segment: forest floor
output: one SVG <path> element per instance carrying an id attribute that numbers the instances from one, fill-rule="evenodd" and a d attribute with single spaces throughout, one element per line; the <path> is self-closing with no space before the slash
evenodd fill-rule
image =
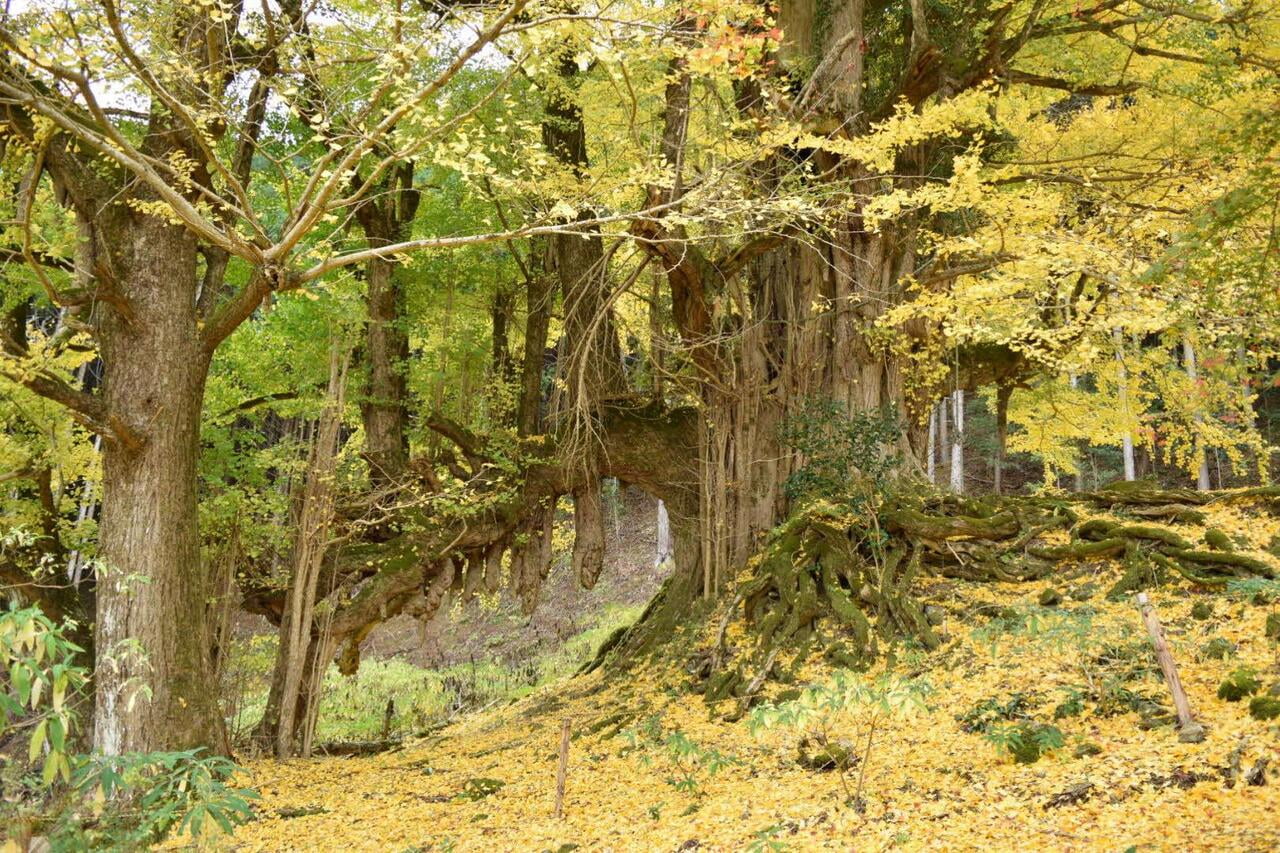
<path id="1" fill-rule="evenodd" d="M 847 771 L 805 769 L 796 759 L 803 730 L 728 722 L 693 689 L 685 653 L 711 645 L 718 619 L 689 626 L 670 648 L 684 650 L 619 673 L 597 672 L 547 685 L 509 704 L 464 717 L 436 734 L 374 757 L 248 762 L 243 781 L 260 792 L 256 819 L 219 844 L 240 850 L 728 850 L 891 849 L 1100 850 L 1272 850 L 1280 847 L 1280 719 L 1253 719 L 1248 695 L 1238 702 L 1218 698 L 1223 679 L 1254 677 L 1257 696 L 1280 690 L 1280 642 L 1267 636 L 1280 622 L 1280 603 L 1244 584 L 1209 593 L 1172 583 L 1152 592 L 1193 707 L 1208 736 L 1200 743 L 1182 743 L 1169 719 L 1170 698 L 1134 604 L 1104 598 L 1120 567 L 1109 560 L 1069 564 L 1051 582 L 1062 600 L 1048 607 L 1040 601 L 1047 584 L 982 584 L 936 580 L 925 583 L 921 598 L 938 609 L 945 641 L 938 650 L 900 649 L 865 677 L 892 671 L 930 689 L 922 710 L 877 714 L 869 754 L 865 750 L 872 711 L 852 712 L 840 725 L 856 752 Z M 1232 534 L 1241 550 L 1280 566 L 1264 549 L 1280 535 L 1280 520 L 1232 503 L 1211 509 L 1209 523 Z M 1018 763 L 1009 755 L 1009 731 L 1057 731 L 1035 763 Z M 561 725 L 567 718 L 573 727 L 563 819 L 553 817 Z M 803 669 L 801 681 L 821 684 L 833 675 L 817 661 Z M 766 692 L 776 698 L 788 686 L 771 683 Z"/>

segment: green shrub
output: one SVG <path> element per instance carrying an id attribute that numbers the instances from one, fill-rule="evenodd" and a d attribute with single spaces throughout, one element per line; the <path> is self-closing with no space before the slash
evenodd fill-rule
<path id="1" fill-rule="evenodd" d="M 662 724 L 662 715 L 658 713 L 649 716 L 639 723 L 626 729 L 622 733 L 628 744 L 627 750 L 640 753 L 641 764 L 650 765 L 657 758 L 663 762 L 669 774 L 664 781 L 676 790 L 697 797 L 703 796 L 703 783 L 726 767 L 740 763 L 736 757 L 698 744 L 679 729 L 666 732 Z"/>
<path id="2" fill-rule="evenodd" d="M 32 765 L 42 761 L 41 783 L 47 787 L 60 775 L 64 782 L 71 778 L 70 743 L 77 721 L 69 700 L 87 684 L 87 671 L 75 663 L 75 656 L 84 650 L 67 639 L 66 627 L 53 624 L 37 607 L 12 608 L 0 613 L 0 669 L 5 673 L 7 689 L 0 690 L 0 744 L 25 728 L 29 728 L 28 759 Z"/>
<path id="3" fill-rule="evenodd" d="M 848 413 L 843 405 L 835 400 L 812 397 L 805 400 L 799 409 L 785 419 L 780 430 L 780 438 L 784 446 L 802 456 L 802 464 L 785 480 L 784 489 L 787 496 L 799 504 L 812 499 L 840 500 L 857 508 L 872 502 L 886 490 L 890 474 L 900 465 L 901 457 L 892 450 L 900 439 L 902 426 L 895 412 L 888 408 Z"/>
<path id="4" fill-rule="evenodd" d="M 913 713 L 925 709 L 924 699 L 930 689 L 924 682 L 893 676 L 883 676 L 874 680 L 847 670 L 837 670 L 828 684 L 807 687 L 797 699 L 778 704 L 765 704 L 753 710 L 749 723 L 753 734 L 779 726 L 800 732 L 798 751 L 802 765 L 815 770 L 835 770 L 847 803 L 861 810 L 863 785 L 879 721 L 885 716 Z M 856 761 L 862 763 L 856 790 L 850 790 L 846 773 Z M 837 740 L 837 733 L 846 734 L 855 742 L 866 742 L 861 757 L 854 756 L 849 741 Z"/>
<path id="5" fill-rule="evenodd" d="M 1063 747 L 1065 742 L 1063 734 L 1056 726 L 1025 720 L 1010 725 L 993 727 L 986 735 L 986 739 L 996 747 L 997 751 L 1008 754 L 1014 759 L 1015 763 L 1026 764 L 1034 763 L 1046 754 Z"/>
<path id="6" fill-rule="evenodd" d="M 505 781 L 484 777 L 477 777 L 466 780 L 462 789 L 455 797 L 460 800 L 477 801 L 484 799 L 496 793 L 505 786 Z"/>
<path id="7" fill-rule="evenodd" d="M 129 849 L 161 841 L 173 830 L 199 837 L 211 823 L 229 834 L 235 825 L 254 819 L 250 801 L 257 798 L 256 792 L 230 785 L 237 767 L 229 758 L 203 753 L 202 749 L 184 751 L 83 757 L 76 769 L 72 786 L 79 794 L 109 804 L 102 815 L 84 827 L 72 824 L 64 826 L 62 835 L 95 849 L 118 847 Z"/>
<path id="8" fill-rule="evenodd" d="M 1207 643 L 1202 646 L 1200 652 L 1203 658 L 1215 660 L 1223 660 L 1235 654 L 1238 649 L 1233 642 L 1221 637 L 1217 637 L 1212 639 Z"/>
<path id="9" fill-rule="evenodd" d="M 1232 702 L 1239 701 L 1245 697 L 1256 693 L 1261 687 L 1261 683 L 1250 668 L 1241 668 L 1232 672 L 1219 686 L 1217 693 L 1218 698 Z"/>
<path id="10" fill-rule="evenodd" d="M 67 626 L 55 624 L 33 607 L 0 612 L 0 662 L 11 690 L 0 691 L 0 741 L 22 727 L 31 727 L 27 756 L 33 765 L 43 757 L 42 774 L 6 780 L 6 803 L 0 807 L 0 817 L 8 823 L 38 826 L 58 849 L 138 849 L 159 841 L 175 829 L 198 837 L 212 824 L 228 832 L 237 824 L 253 818 L 249 803 L 255 793 L 229 785 L 237 766 L 225 757 L 201 754 L 201 750 L 112 756 L 73 754 L 72 735 L 78 724 L 74 710 L 88 682 L 86 671 L 73 660 L 81 650 L 66 638 Z"/>
<path id="11" fill-rule="evenodd" d="M 1055 707 L 1054 714 L 1054 719 L 1063 719 L 1080 715 L 1084 710 L 1085 692 L 1074 689 L 1069 689 L 1067 698 Z"/>
<path id="12" fill-rule="evenodd" d="M 1028 711 L 1033 708 L 1036 703 L 1028 694 L 1014 693 L 1005 703 L 993 698 L 985 700 L 956 717 L 963 731 L 970 733 L 986 733 L 1003 721 L 1008 721 L 1026 716 Z"/>

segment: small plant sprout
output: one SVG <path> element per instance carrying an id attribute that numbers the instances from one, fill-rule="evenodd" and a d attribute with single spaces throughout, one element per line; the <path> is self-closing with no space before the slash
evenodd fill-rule
<path id="1" fill-rule="evenodd" d="M 762 705 L 753 711 L 749 721 L 752 733 L 758 735 L 770 729 L 781 728 L 799 732 L 798 750 L 800 763 L 810 769 L 835 771 L 846 804 L 860 811 L 866 806 L 863 795 L 872 752 L 879 726 L 885 718 L 917 713 L 925 710 L 925 698 L 931 689 L 923 681 L 890 675 L 873 678 L 839 669 L 828 684 L 807 687 L 797 699 L 778 704 Z M 858 770 L 856 785 L 850 789 L 850 773 L 856 763 Z"/>

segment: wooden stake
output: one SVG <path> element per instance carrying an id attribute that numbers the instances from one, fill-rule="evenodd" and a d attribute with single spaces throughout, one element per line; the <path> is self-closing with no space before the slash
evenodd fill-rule
<path id="1" fill-rule="evenodd" d="M 570 739 L 571 722 L 570 718 L 564 718 L 562 725 L 558 769 L 556 782 L 555 815 L 557 819 L 563 818 L 563 805 L 567 772 L 568 758 Z"/>
<path id="2" fill-rule="evenodd" d="M 1195 722 L 1189 701 L 1182 686 L 1175 662 L 1154 607 L 1146 593 L 1137 593 L 1136 600 L 1144 623 L 1152 642 L 1161 668 L 1171 693 L 1179 722 L 1181 741 L 1198 742 L 1204 739 L 1204 731 L 1202 726 Z"/>

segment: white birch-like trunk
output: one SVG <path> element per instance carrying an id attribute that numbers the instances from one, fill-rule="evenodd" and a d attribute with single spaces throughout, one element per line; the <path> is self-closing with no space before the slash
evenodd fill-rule
<path id="1" fill-rule="evenodd" d="M 1118 393 L 1124 427 L 1122 433 L 1122 446 L 1124 477 L 1126 481 L 1136 480 L 1136 471 L 1133 438 L 1131 427 L 1132 412 L 1130 406 L 1127 373 L 1124 358 L 1123 337 L 1119 329 L 1113 329 L 1112 335 L 1116 348 L 1115 356 L 1118 367 Z"/>
<path id="2" fill-rule="evenodd" d="M 958 389 L 952 394 L 954 427 L 951 454 L 950 484 L 952 490 L 958 493 L 964 493 L 964 453 L 963 449 L 964 427 L 964 389 Z"/>

